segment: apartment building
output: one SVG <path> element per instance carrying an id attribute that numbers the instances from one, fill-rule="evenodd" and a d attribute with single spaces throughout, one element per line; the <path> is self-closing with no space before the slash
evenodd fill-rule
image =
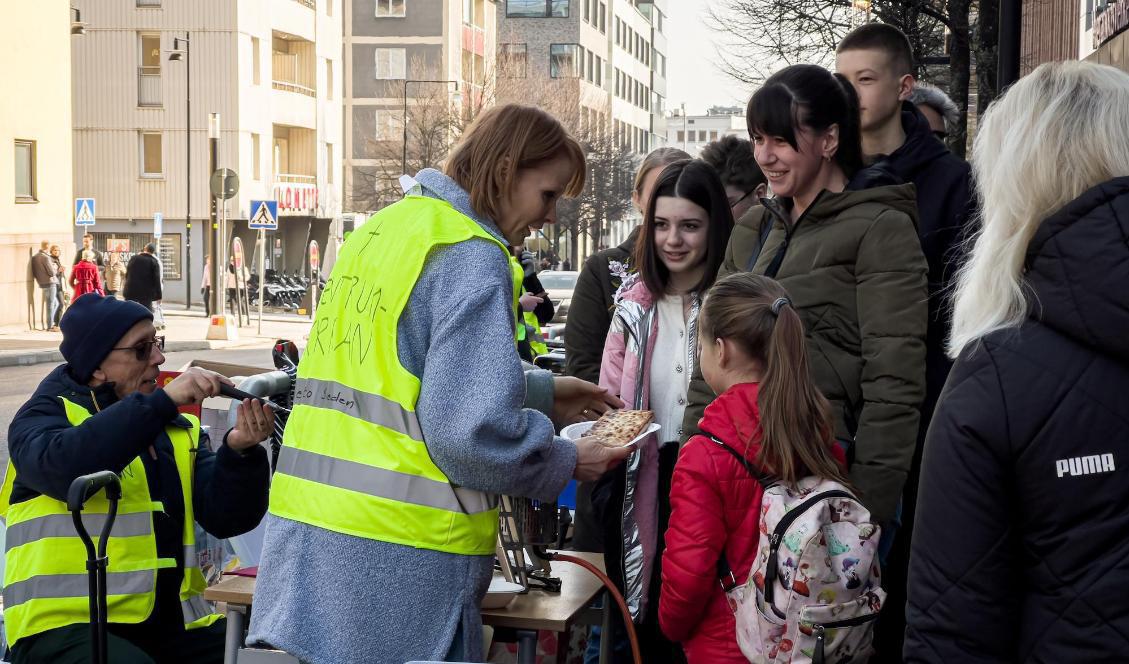
<path id="1" fill-rule="evenodd" d="M 4 21 L 0 22 L 0 67 L 5 73 L 7 103 L 0 106 L 0 140 L 5 146 L 0 159 L 0 326 L 37 327 L 42 295 L 30 276 L 29 261 L 44 240 L 60 245 L 67 259 L 74 254 L 71 232 L 73 225 L 70 164 L 72 159 L 70 81 L 72 42 L 84 38 L 72 32 L 72 16 L 65 2 L 21 2 L 5 5 Z"/>
<path id="2" fill-rule="evenodd" d="M 348 209 L 358 212 L 372 211 L 399 198 L 398 175 L 435 163 L 445 155 L 460 128 L 461 117 L 489 103 L 493 94 L 496 15 L 496 0 L 345 0 L 344 34 L 345 98 L 345 172 Z"/>
<path id="3" fill-rule="evenodd" d="M 623 143 L 642 155 L 666 141 L 665 117 L 667 41 L 664 29 L 666 1 L 620 0 L 499 0 L 498 23 L 499 59 L 499 101 L 528 101 L 531 94 L 551 99 L 552 110 L 575 130 L 585 131 L 591 127 L 605 126 Z"/>
<path id="4" fill-rule="evenodd" d="M 233 237 L 240 237 L 248 259 L 257 263 L 257 232 L 247 229 L 252 200 L 278 200 L 279 228 L 266 234 L 266 267 L 289 272 L 305 269 L 308 242 L 317 241 L 323 255 L 332 236 L 331 225 L 341 212 L 342 106 L 342 0 L 118 0 L 114 2 L 73 0 L 86 23 L 86 35 L 73 43 L 74 196 L 96 198 L 96 223 L 92 228 L 96 248 L 120 250 L 128 257 L 153 240 L 155 213 L 164 217 L 159 243 L 166 301 L 184 302 L 189 293 L 198 304 L 209 209 L 209 154 L 210 114 L 219 114 L 217 167 L 235 170 L 239 177 L 239 193 L 226 202 L 222 245 L 228 255 Z"/>
<path id="5" fill-rule="evenodd" d="M 705 115 L 687 115 L 682 111 L 676 111 L 668 119 L 668 145 L 679 148 L 696 158 L 707 144 L 728 135 L 735 135 L 742 138 L 748 138 L 747 124 L 744 109 L 740 107 L 711 107 Z"/>

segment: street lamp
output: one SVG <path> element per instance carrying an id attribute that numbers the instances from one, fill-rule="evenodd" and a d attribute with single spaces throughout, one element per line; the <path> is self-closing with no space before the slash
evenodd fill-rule
<path id="1" fill-rule="evenodd" d="M 453 100 L 455 104 L 460 104 L 461 100 L 461 96 L 458 90 L 458 81 L 450 80 L 413 80 L 405 79 L 403 82 L 403 105 L 402 118 L 403 132 L 402 155 L 402 173 L 407 175 L 407 168 L 406 164 L 408 133 L 407 115 L 408 85 L 409 83 L 455 84 Z"/>
<path id="2" fill-rule="evenodd" d="M 216 195 L 210 194 L 210 229 L 205 235 L 205 252 L 211 256 L 211 268 L 210 281 L 212 285 L 210 298 L 212 315 L 224 316 L 222 308 L 224 300 L 219 294 L 224 284 L 222 269 L 224 264 L 222 260 L 218 224 L 218 207 Z M 209 113 L 207 133 L 209 141 L 209 172 L 214 173 L 218 170 L 218 145 L 221 134 L 219 113 Z"/>
<path id="3" fill-rule="evenodd" d="M 71 34 L 81 36 L 86 34 L 86 24 L 81 21 L 81 12 L 78 8 L 72 7 L 70 9 L 74 16 L 71 26 Z"/>
<path id="4" fill-rule="evenodd" d="M 189 34 L 186 30 L 184 38 L 174 38 L 173 49 L 169 55 L 169 62 L 184 62 L 186 70 L 186 214 L 185 250 L 186 254 L 185 274 L 186 280 L 186 310 L 192 309 L 191 246 L 191 233 L 192 229 L 191 218 L 191 128 L 190 63 L 190 43 Z"/>

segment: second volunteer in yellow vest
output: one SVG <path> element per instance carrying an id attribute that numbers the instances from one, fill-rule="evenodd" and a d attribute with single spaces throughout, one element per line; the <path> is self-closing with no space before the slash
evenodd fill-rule
<path id="1" fill-rule="evenodd" d="M 9 431 L 10 460 L 0 496 L 0 511 L 7 531 L 3 587 L 5 630 L 14 663 L 84 661 L 91 653 L 86 553 L 65 502 L 70 483 L 77 477 L 101 470 L 113 470 L 122 480 L 122 496 L 107 548 L 109 563 L 107 573 L 109 660 L 116 663 L 222 662 L 225 620 L 201 597 L 205 584 L 196 553 L 196 524 L 216 537 L 230 537 L 253 529 L 265 513 L 269 474 L 265 450 L 256 444 L 270 435 L 274 423 L 266 407 L 248 402 L 239 406 L 238 422 L 213 453 L 195 418 L 178 414 L 177 408 L 217 395 L 222 376 L 195 367 L 158 389 L 156 380 L 163 357 L 163 337 L 157 337 L 150 311 L 135 302 L 88 294 L 76 299 L 61 319 L 63 364 L 51 372 L 17 413 Z M 99 534 L 109 507 L 102 492 L 86 503 L 83 520 L 93 536 Z"/>
<path id="2" fill-rule="evenodd" d="M 541 372 L 524 372 L 514 343 L 520 271 L 513 270 L 507 247 L 521 244 L 532 229 L 555 221 L 558 198 L 582 191 L 585 161 L 580 147 L 553 117 L 536 108 L 508 105 L 487 110 L 466 133 L 441 172 L 429 168 L 403 181 L 408 196 L 374 215 L 345 241 L 328 282 L 298 371 L 296 405 L 288 423 L 275 477 L 248 641 L 275 646 L 309 662 L 483 661 L 480 604 L 491 578 L 498 523 L 497 493 L 554 500 L 571 478 L 596 479 L 626 456 L 589 438 L 573 442 L 554 435 L 560 425 L 594 416 L 622 403 L 594 385 Z"/>

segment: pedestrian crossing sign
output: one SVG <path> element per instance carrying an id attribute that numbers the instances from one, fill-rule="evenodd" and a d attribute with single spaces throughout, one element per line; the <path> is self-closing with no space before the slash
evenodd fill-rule
<path id="1" fill-rule="evenodd" d="M 277 201 L 271 200 L 251 200 L 250 210 L 249 228 L 254 229 L 276 230 L 278 226 L 277 219 Z"/>
<path id="2" fill-rule="evenodd" d="M 76 226 L 90 226 L 94 225 L 96 220 L 95 213 L 95 198 L 77 198 L 75 201 L 75 222 Z"/>

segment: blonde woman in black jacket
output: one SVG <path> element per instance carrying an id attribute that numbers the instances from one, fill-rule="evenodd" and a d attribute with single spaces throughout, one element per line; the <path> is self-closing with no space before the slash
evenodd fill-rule
<path id="1" fill-rule="evenodd" d="M 949 352 L 956 359 L 927 436 L 911 556 L 905 656 L 906 662 L 1124 662 L 1129 644 L 1129 539 L 1129 458 L 1125 432 L 1129 414 L 1129 243 L 1129 74 L 1103 65 L 1067 62 L 1043 65 L 1014 85 L 987 113 L 974 145 L 973 168 L 982 203 L 982 227 L 958 282 Z"/>

